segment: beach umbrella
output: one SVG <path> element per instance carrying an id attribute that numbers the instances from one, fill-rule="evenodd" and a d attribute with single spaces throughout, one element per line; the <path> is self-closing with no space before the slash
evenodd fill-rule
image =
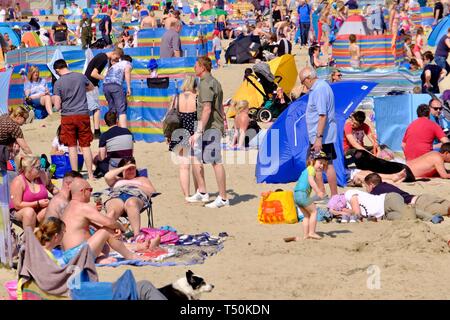
<path id="1" fill-rule="evenodd" d="M 224 10 L 216 8 L 212 9 L 210 9 L 205 11 L 200 14 L 202 16 L 214 16 L 227 15 L 228 13 Z"/>
<path id="2" fill-rule="evenodd" d="M 448 16 L 444 18 L 433 28 L 428 38 L 428 45 L 431 46 L 436 46 L 439 41 L 443 36 L 447 34 L 448 29 L 450 26 L 450 17 Z"/>

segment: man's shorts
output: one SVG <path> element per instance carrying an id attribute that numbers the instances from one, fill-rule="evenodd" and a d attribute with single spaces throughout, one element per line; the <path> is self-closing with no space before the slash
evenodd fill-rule
<path id="1" fill-rule="evenodd" d="M 335 160 L 337 157 L 333 142 L 329 144 L 322 144 L 322 150 L 326 155 L 326 159 L 329 161 Z M 313 145 L 311 143 L 310 146 L 308 150 L 307 155 L 309 158 L 310 152 L 311 150 Z"/>
<path id="2" fill-rule="evenodd" d="M 192 155 L 205 164 L 215 164 L 222 163 L 222 156 L 221 152 L 222 150 L 221 139 L 222 135 L 219 129 L 207 129 L 203 135 L 196 143 L 192 151 Z"/>
<path id="3" fill-rule="evenodd" d="M 89 112 L 93 112 L 97 110 L 100 109 L 99 92 L 99 88 L 97 87 L 93 87 L 95 88 L 91 91 L 88 91 L 86 94 Z"/>
<path id="4" fill-rule="evenodd" d="M 68 115 L 61 117 L 61 128 L 60 139 L 61 143 L 69 147 L 75 147 L 78 145 L 83 148 L 84 147 L 90 147 L 90 144 L 93 140 L 93 134 L 91 130 L 90 123 L 90 119 L 89 115 Z"/>

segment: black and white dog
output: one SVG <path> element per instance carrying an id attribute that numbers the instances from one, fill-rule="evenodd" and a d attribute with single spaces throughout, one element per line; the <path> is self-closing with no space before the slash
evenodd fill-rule
<path id="1" fill-rule="evenodd" d="M 169 300 L 198 300 L 202 292 L 210 292 L 214 289 L 214 285 L 206 283 L 204 279 L 200 276 L 196 275 L 190 270 L 188 270 L 185 277 L 179 279 L 171 284 L 164 287 L 157 289 Z"/>

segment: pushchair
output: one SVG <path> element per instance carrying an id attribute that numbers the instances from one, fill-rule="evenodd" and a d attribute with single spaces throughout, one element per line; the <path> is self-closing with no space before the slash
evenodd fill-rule
<path id="1" fill-rule="evenodd" d="M 258 109 L 254 108 L 250 109 L 249 115 L 257 121 L 264 122 L 264 123 L 269 122 L 273 119 L 278 117 L 287 107 L 291 101 L 289 97 L 282 90 L 278 85 L 282 81 L 282 77 L 273 75 L 268 64 L 263 62 L 253 65 L 253 70 L 249 68 L 246 69 L 244 77 L 263 97 L 263 102 Z"/>

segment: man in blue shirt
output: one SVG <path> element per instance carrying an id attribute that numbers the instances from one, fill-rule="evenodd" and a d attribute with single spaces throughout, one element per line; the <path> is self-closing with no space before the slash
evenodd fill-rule
<path id="1" fill-rule="evenodd" d="M 309 89 L 309 96 L 305 116 L 310 147 L 316 154 L 322 151 L 327 155 L 328 165 L 326 171 L 328 181 L 332 195 L 337 194 L 337 184 L 336 173 L 333 164 L 333 160 L 337 158 L 336 152 L 334 146 L 337 139 L 337 126 L 335 116 L 335 111 L 334 94 L 329 84 L 324 80 L 318 79 L 316 72 L 313 68 L 305 67 L 299 73 L 299 77 L 302 85 Z M 325 190 L 321 172 L 315 177 L 319 188 L 325 193 Z"/>
<path id="2" fill-rule="evenodd" d="M 301 46 L 305 45 L 305 47 L 308 43 L 308 36 L 310 28 L 311 20 L 311 12 L 312 14 L 311 6 L 304 0 L 300 0 L 300 3 L 297 9 L 298 14 L 299 18 L 299 25 L 301 42 Z"/>

